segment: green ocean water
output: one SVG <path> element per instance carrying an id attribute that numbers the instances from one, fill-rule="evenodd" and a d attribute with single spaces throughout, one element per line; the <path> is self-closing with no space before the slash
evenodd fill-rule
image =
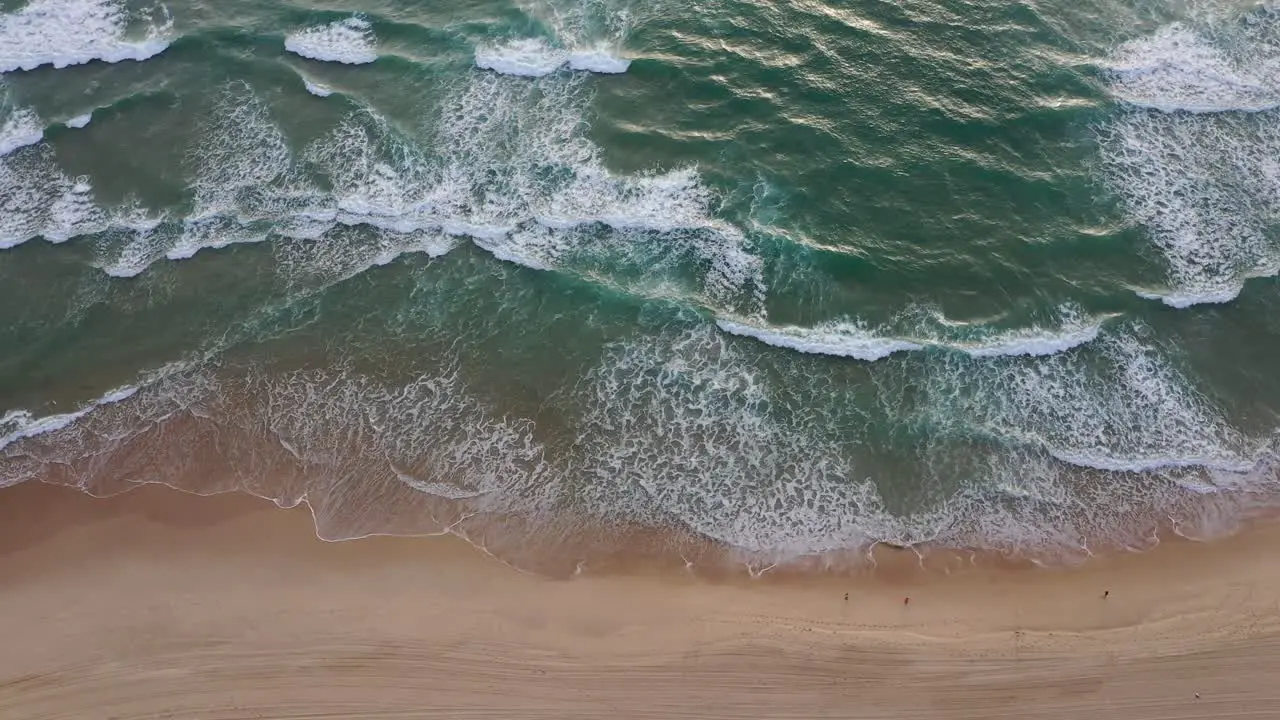
<path id="1" fill-rule="evenodd" d="M 322 537 L 451 532 L 517 562 L 539 553 L 577 562 L 643 533 L 662 550 L 710 539 L 748 558 L 789 559 L 864 549 L 877 542 L 991 549 L 1047 560 L 1075 559 L 1103 548 L 1148 547 L 1164 529 L 1201 538 L 1277 501 L 1273 446 L 1280 392 L 1274 368 L 1280 261 L 1280 8 L 1241 2 L 815 2 L 617 0 L 137 3 L 108 0 L 0 0 L 0 414 L 0 484 L 48 480 L 107 494 L 147 481 L 203 492 L 238 489 L 313 508 Z"/>

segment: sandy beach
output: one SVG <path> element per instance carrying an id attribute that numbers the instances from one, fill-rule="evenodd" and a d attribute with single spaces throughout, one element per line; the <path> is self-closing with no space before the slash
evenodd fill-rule
<path id="1" fill-rule="evenodd" d="M 1075 570 L 973 568 L 949 573 L 916 571 L 902 564 L 852 577 L 711 581 L 668 572 L 618 574 L 551 580 L 517 572 L 449 538 L 374 538 L 338 544 L 318 541 L 306 509 L 282 510 L 248 495 L 196 497 L 153 486 L 104 500 L 60 488 L 28 484 L 0 492 L 0 718 L 192 718 L 228 720 L 255 718 L 1079 718 L 1154 719 L 1274 717 L 1280 696 L 1280 582 L 1280 526 L 1266 523 L 1215 543 L 1167 542 L 1151 553 L 1099 559 Z"/>

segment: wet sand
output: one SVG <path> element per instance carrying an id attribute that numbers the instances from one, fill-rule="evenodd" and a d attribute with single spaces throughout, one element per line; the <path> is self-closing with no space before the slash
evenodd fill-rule
<path id="1" fill-rule="evenodd" d="M 710 581 L 675 572 L 636 572 L 555 580 L 519 573 L 451 538 L 375 538 L 335 544 L 316 540 L 309 514 L 238 494 L 200 498 L 153 486 L 104 500 L 59 487 L 30 485 L 0 490 L 0 719 L 57 718 L 548 718 L 1114 718 L 1118 719 L 1275 718 L 1280 696 L 1280 524 L 1268 522 L 1214 543 L 1166 542 L 1151 553 L 1097 559 L 1078 569 L 955 568 L 949 573 L 916 570 L 909 554 L 858 576 Z"/>

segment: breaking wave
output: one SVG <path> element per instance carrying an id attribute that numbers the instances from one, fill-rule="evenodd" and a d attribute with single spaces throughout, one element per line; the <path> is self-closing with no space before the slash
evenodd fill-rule
<path id="1" fill-rule="evenodd" d="M 900 320 L 888 326 L 873 329 L 864 323 L 851 321 L 833 321 L 811 327 L 789 326 L 763 326 L 725 318 L 718 319 L 717 324 L 722 330 L 737 335 L 751 337 L 766 344 L 812 354 L 819 354 L 873 361 L 887 357 L 893 353 L 935 348 L 957 351 L 973 357 L 1028 356 L 1050 355 L 1066 351 L 1092 341 L 1097 337 L 1104 319 L 1089 317 L 1073 307 L 1065 306 L 1057 310 L 1057 328 L 1036 327 L 997 331 L 979 328 L 976 334 L 969 328 L 950 323 L 936 313 L 904 312 Z"/>
<path id="2" fill-rule="evenodd" d="M 751 351 L 752 346 L 701 324 L 613 342 L 574 387 L 564 389 L 565 427 L 556 433 L 500 411 L 474 394 L 450 363 L 396 380 L 341 364 L 322 370 L 272 370 L 266 367 L 180 367 L 111 393 L 71 413 L 40 418 L 18 411 L 4 416 L 0 466 L 13 481 L 38 477 L 107 493 L 144 480 L 207 492 L 241 488 L 288 505 L 309 502 L 322 537 L 337 539 L 376 533 L 455 533 L 506 559 L 580 534 L 628 525 L 682 529 L 725 545 L 750 558 L 779 561 L 831 552 L 860 551 L 878 542 L 978 547 L 1049 557 L 1078 554 L 1109 543 L 1132 548 L 1152 541 L 1154 527 L 1173 518 L 1188 533 L 1207 522 L 1203 503 L 1232 502 L 1232 493 L 1265 485 L 1268 449 L 1236 431 L 1135 326 L 1094 341 L 1092 358 L 1069 354 L 978 359 L 958 353 L 918 356 L 904 364 L 884 364 L 886 374 L 907 373 L 919 387 L 879 382 L 878 406 L 859 400 L 855 389 L 793 363 L 778 365 Z M 932 428 L 913 470 L 937 490 L 915 511 L 892 509 L 880 494 L 885 468 L 873 462 L 869 440 L 887 417 L 903 433 L 923 422 Z M 585 558 L 601 548 L 576 545 L 566 560 Z"/>
<path id="3" fill-rule="evenodd" d="M 171 25 L 166 12 L 160 11 L 160 20 L 131 14 L 121 0 L 32 0 L 19 10 L 0 16 L 0 73 L 33 69 L 44 64 L 59 68 L 96 61 L 112 63 L 127 60 L 142 61 L 162 53 L 170 44 Z M 140 35 L 130 27 L 145 25 L 145 30 Z"/>
<path id="4" fill-rule="evenodd" d="M 58 168 L 52 151 L 45 143 L 22 148 L 0 158 L 0 248 L 10 248 L 37 237 L 56 243 L 64 242 L 74 237 L 103 231 L 111 225 L 111 219 L 94 204 L 91 185 L 86 177 L 69 177 Z"/>
<path id="5" fill-rule="evenodd" d="M 715 218 L 710 209 L 712 196 L 692 168 L 624 177 L 608 172 L 583 128 L 583 86 L 571 79 L 547 79 L 534 84 L 478 74 L 446 104 L 430 142 L 403 135 L 372 111 L 358 111 L 296 158 L 264 105 L 242 84 L 228 88 L 192 157 L 194 206 L 178 227 L 170 224 L 140 236 L 101 262 L 108 275 L 133 277 L 159 258 L 186 259 L 201 250 L 283 236 L 325 242 L 326 233 L 345 225 L 362 225 L 404 235 L 426 232 L 467 238 L 496 257 L 535 268 L 596 273 L 605 261 L 643 273 L 678 272 L 679 259 L 691 259 L 706 269 L 691 292 L 716 306 L 757 312 L 763 297 L 762 265 L 739 230 Z M 328 179 L 326 190 L 309 179 L 316 171 Z"/>
<path id="6" fill-rule="evenodd" d="M 92 121 L 92 112 L 75 116 L 66 120 L 64 124 L 69 128 L 78 129 L 86 127 Z"/>
<path id="7" fill-rule="evenodd" d="M 371 24 L 363 18 L 356 16 L 322 26 L 310 28 L 290 34 L 285 41 L 285 50 L 312 60 L 350 64 L 365 64 L 374 62 L 377 58 L 376 43 Z"/>
<path id="8" fill-rule="evenodd" d="M 477 47 L 475 55 L 475 63 L 477 67 L 503 74 L 528 77 L 543 77 L 563 68 L 608 74 L 625 73 L 631 63 L 627 59 L 620 58 L 603 48 L 583 51 L 574 51 L 554 48 L 541 38 L 513 40 L 502 44 Z"/>
<path id="9" fill-rule="evenodd" d="M 1280 92 L 1280 14 L 1266 9 L 1257 11 L 1238 31 L 1221 30 L 1219 44 L 1231 39 L 1230 54 L 1181 24 L 1165 27 L 1149 39 L 1129 42 L 1119 50 L 1110 89 L 1119 97 L 1144 106 L 1124 111 L 1100 133 L 1108 184 L 1119 194 L 1132 221 L 1143 226 L 1168 267 L 1168 289 L 1140 289 L 1141 296 L 1157 298 L 1173 307 L 1226 302 L 1236 298 L 1248 278 L 1275 274 L 1280 268 L 1280 250 L 1273 230 L 1280 217 L 1280 110 L 1273 109 Z"/>
<path id="10" fill-rule="evenodd" d="M 39 143 L 43 138 L 44 127 L 38 116 L 33 111 L 26 109 L 16 109 L 8 112 L 0 126 L 0 156 L 5 156 L 19 148 Z"/>

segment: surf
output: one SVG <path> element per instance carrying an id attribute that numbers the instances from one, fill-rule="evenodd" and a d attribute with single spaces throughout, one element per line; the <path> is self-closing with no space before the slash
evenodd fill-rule
<path id="1" fill-rule="evenodd" d="M 372 63 L 377 59 L 376 39 L 370 21 L 360 16 L 353 16 L 342 20 L 338 20 L 325 25 L 307 28 L 290 33 L 285 39 L 284 46 L 287 51 L 305 58 L 318 61 L 357 65 Z"/>
<path id="2" fill-rule="evenodd" d="M 975 358 L 1019 356 L 1042 356 L 1066 352 L 1095 340 L 1107 318 L 1090 316 L 1068 304 L 1054 310 L 1056 328 L 1037 326 L 999 330 L 953 323 L 937 312 L 922 308 L 908 308 L 899 312 L 897 317 L 882 326 L 874 327 L 857 320 L 830 321 L 809 327 L 792 325 L 763 325 L 725 317 L 716 320 L 719 328 L 732 334 L 752 338 L 768 345 L 806 353 L 875 361 L 897 353 L 934 349 L 962 353 Z"/>
<path id="3" fill-rule="evenodd" d="M 1142 288 L 1137 293 L 1175 308 L 1234 301 L 1249 278 L 1274 275 L 1280 268 L 1280 258 L 1270 234 L 1280 215 L 1280 186 L 1272 159 L 1280 150 L 1280 84 L 1274 71 L 1280 61 L 1280 25 L 1274 12 L 1263 9 L 1247 15 L 1245 24 L 1233 25 L 1239 19 L 1217 19 L 1200 31 L 1178 22 L 1163 27 L 1151 36 L 1122 43 L 1108 65 L 1108 88 L 1114 96 L 1136 107 L 1124 111 L 1099 132 L 1107 183 L 1121 198 L 1133 222 L 1143 226 L 1168 267 L 1168 289 Z"/>
<path id="4" fill-rule="evenodd" d="M 554 48 L 541 38 L 529 38 L 509 41 L 505 43 L 477 47 L 475 54 L 475 67 L 503 74 L 527 77 L 543 77 L 564 68 L 607 74 L 625 73 L 631 61 L 619 57 L 603 48 L 579 50 L 570 50 Z"/>
<path id="5" fill-rule="evenodd" d="M 0 73 L 34 69 L 45 64 L 60 68 L 97 61 L 112 63 L 127 61 L 145 61 L 165 51 L 171 42 L 172 24 L 164 10 L 138 16 L 131 14 L 120 0 L 33 0 L 15 12 L 0 15 Z M 131 28 L 144 24 L 145 29 L 140 35 Z"/>

